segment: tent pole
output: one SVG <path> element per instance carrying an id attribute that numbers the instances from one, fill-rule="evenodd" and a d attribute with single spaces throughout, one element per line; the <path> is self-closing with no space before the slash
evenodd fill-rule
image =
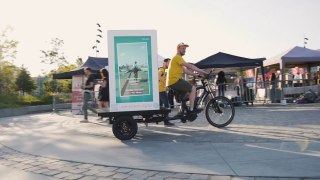
<path id="1" fill-rule="evenodd" d="M 312 85 L 311 74 L 311 66 L 309 62 L 307 65 L 307 73 L 308 77 L 305 79 L 309 80 L 307 82 L 309 83 L 305 85 L 308 86 Z"/>
<path id="2" fill-rule="evenodd" d="M 244 100 L 243 91 L 244 80 L 242 70 L 243 70 L 240 66 L 240 79 L 239 84 L 240 82 L 240 93 L 241 101 L 243 104 Z"/>
<path id="3" fill-rule="evenodd" d="M 257 91 L 257 87 L 258 75 L 258 67 L 256 67 L 255 70 L 255 95 Z"/>
<path id="4" fill-rule="evenodd" d="M 283 61 L 281 61 L 280 64 L 281 79 L 281 100 L 284 100 L 284 83 L 285 85 L 284 80 L 284 76 L 285 78 L 284 74 L 284 70 L 285 62 Z"/>
<path id="5" fill-rule="evenodd" d="M 265 102 L 266 104 L 267 94 L 267 88 L 265 80 L 265 72 L 264 67 L 262 62 L 261 67 L 262 79 L 263 77 L 262 81 L 263 79 L 263 84 L 265 91 L 264 100 L 265 98 Z"/>

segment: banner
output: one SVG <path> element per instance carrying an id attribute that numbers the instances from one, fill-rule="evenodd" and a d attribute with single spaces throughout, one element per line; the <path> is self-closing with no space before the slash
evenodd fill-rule
<path id="1" fill-rule="evenodd" d="M 84 80 L 84 76 L 82 75 L 78 75 L 76 76 L 72 76 L 72 113 L 75 114 L 82 114 L 82 109 L 83 93 L 81 88 L 81 84 L 82 86 Z"/>
<path id="2" fill-rule="evenodd" d="M 253 69 L 249 69 L 245 71 L 246 75 L 246 77 L 255 77 L 254 72 L 254 70 Z"/>
<path id="3" fill-rule="evenodd" d="M 294 68 L 290 69 L 292 70 L 292 75 L 297 75 L 298 71 L 299 73 L 300 74 L 304 74 L 305 73 L 304 68 Z"/>
<path id="4" fill-rule="evenodd" d="M 159 98 L 157 70 L 158 65 L 156 35 L 156 31 L 150 30 L 133 31 L 127 30 L 129 31 L 108 31 L 108 42 L 109 66 L 110 100 L 110 111 L 114 112 L 117 111 L 123 111 L 146 110 L 159 109 Z"/>

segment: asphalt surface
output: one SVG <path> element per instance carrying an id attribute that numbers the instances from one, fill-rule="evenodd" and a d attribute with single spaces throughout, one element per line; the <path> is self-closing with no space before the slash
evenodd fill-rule
<path id="1" fill-rule="evenodd" d="M 139 130 L 135 138 L 129 141 L 121 141 L 115 138 L 112 133 L 112 126 L 105 121 L 100 121 L 93 113 L 89 118 L 90 123 L 78 123 L 83 117 L 68 112 L 35 114 L 31 115 L 0 118 L 0 179 L 131 179 L 284 179 L 320 179 L 320 117 L 320 104 L 310 104 L 306 105 L 290 105 L 286 106 L 272 105 L 245 107 L 237 107 L 234 122 L 225 128 L 220 129 L 210 126 L 202 112 L 196 121 L 184 124 L 177 121 L 173 127 L 166 127 L 162 124 L 151 124 L 147 127 L 143 124 L 139 124 Z"/>

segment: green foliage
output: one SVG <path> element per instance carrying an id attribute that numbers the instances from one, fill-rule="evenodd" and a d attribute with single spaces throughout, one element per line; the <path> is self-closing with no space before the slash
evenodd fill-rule
<path id="1" fill-rule="evenodd" d="M 58 80 L 52 79 L 52 75 L 58 73 L 66 72 L 74 69 L 78 66 L 75 65 L 61 65 L 57 70 L 53 70 L 45 76 L 49 77 L 49 80 L 45 82 L 44 83 L 44 88 L 46 92 L 55 93 L 70 93 L 72 90 L 72 81 L 70 80 Z"/>
<path id="2" fill-rule="evenodd" d="M 8 96 L 0 95 L 0 100 L 1 98 L 0 105 L 0 109 L 3 108 L 13 108 L 25 106 L 40 105 L 47 105 L 52 104 L 52 96 L 49 96 L 51 95 L 37 97 L 29 95 L 23 96 L 14 95 Z"/>
<path id="3" fill-rule="evenodd" d="M 55 38 L 51 40 L 52 49 L 48 50 L 41 50 L 42 56 L 42 62 L 44 63 L 57 65 L 57 69 L 53 70 L 46 74 L 46 77 L 50 78 L 45 82 L 44 83 L 44 88 L 47 93 L 70 93 L 72 88 L 72 84 L 71 80 L 56 80 L 52 79 L 52 75 L 56 73 L 60 73 L 69 71 L 74 69 L 78 66 L 76 65 L 70 65 L 68 61 L 66 59 L 61 49 L 62 49 L 64 44 L 63 40 L 57 39 L 59 38 Z M 77 58 L 77 63 L 82 63 L 82 58 Z"/>
<path id="4" fill-rule="evenodd" d="M 36 88 L 35 84 L 30 75 L 28 71 L 23 67 L 22 67 L 18 76 L 16 80 L 16 88 L 18 91 L 22 91 L 23 95 L 24 95 L 25 92 L 30 93 Z"/>
<path id="5" fill-rule="evenodd" d="M 16 93 L 13 91 L 15 88 L 15 80 L 17 73 L 18 68 L 10 62 L 12 62 L 16 55 L 17 50 L 16 49 L 18 42 L 14 40 L 12 40 L 8 37 L 8 33 L 13 30 L 10 28 L 6 28 L 4 31 L 0 32 L 0 94 L 5 94 L 10 95 Z"/>
<path id="6" fill-rule="evenodd" d="M 17 95 L 8 96 L 6 95 L 0 95 L 0 100 L 1 98 L 0 104 L 0 108 L 10 108 L 17 107 L 21 106 L 16 102 L 19 102 L 18 97 Z"/>
<path id="7" fill-rule="evenodd" d="M 16 89 L 15 80 L 17 74 L 18 68 L 14 65 L 11 63 L 7 61 L 0 61 L 0 94 L 4 94 L 8 95 L 16 93 L 14 90 Z"/>

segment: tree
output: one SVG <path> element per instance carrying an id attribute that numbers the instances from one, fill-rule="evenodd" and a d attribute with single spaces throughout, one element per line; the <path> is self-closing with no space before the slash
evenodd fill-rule
<path id="1" fill-rule="evenodd" d="M 18 42 L 14 40 L 8 38 L 8 34 L 13 30 L 11 27 L 7 27 L 6 29 L 1 32 L 0 33 L 0 61 L 7 61 L 9 62 L 14 60 L 17 52 L 16 47 L 17 49 Z"/>
<path id="2" fill-rule="evenodd" d="M 16 93 L 15 92 L 15 79 L 18 71 L 18 67 L 7 61 L 0 61 L 0 94 L 8 95 Z"/>
<path id="3" fill-rule="evenodd" d="M 83 59 L 80 57 L 79 56 L 76 60 L 76 64 L 77 66 L 81 66 L 83 63 Z"/>
<path id="4" fill-rule="evenodd" d="M 53 70 L 45 76 L 49 77 L 49 79 L 45 82 L 44 83 L 44 88 L 46 92 L 50 92 L 51 93 L 55 92 L 64 93 L 70 93 L 72 88 L 72 84 L 71 80 L 58 80 L 52 79 L 52 75 L 58 73 L 66 72 L 74 69 L 78 66 L 72 64 L 70 65 L 60 66 L 57 70 Z"/>
<path id="5" fill-rule="evenodd" d="M 16 84 L 17 88 L 18 91 L 22 91 L 23 96 L 26 93 L 24 92 L 31 93 L 36 87 L 33 80 L 32 79 L 28 71 L 23 67 L 22 67 L 18 76 L 16 80 Z"/>
<path id="6" fill-rule="evenodd" d="M 12 94 L 14 93 L 13 89 L 15 89 L 14 79 L 16 78 L 18 68 L 12 63 L 15 58 L 17 52 L 16 47 L 17 49 L 18 42 L 9 38 L 9 34 L 12 29 L 13 28 L 8 27 L 0 33 L 0 94 Z"/>
<path id="7" fill-rule="evenodd" d="M 50 43 L 52 46 L 53 47 L 49 50 L 40 50 L 42 54 L 41 58 L 42 60 L 41 62 L 48 64 L 55 64 L 59 67 L 61 66 L 68 65 L 69 63 L 66 59 L 65 55 L 64 54 L 61 49 L 62 49 L 63 45 L 64 45 L 64 41 L 58 38 L 53 38 Z"/>

